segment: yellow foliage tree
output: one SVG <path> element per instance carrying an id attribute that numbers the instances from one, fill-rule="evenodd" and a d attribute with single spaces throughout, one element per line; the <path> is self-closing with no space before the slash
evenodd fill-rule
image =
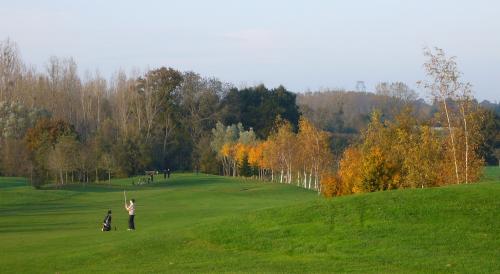
<path id="1" fill-rule="evenodd" d="M 265 168 L 264 157 L 265 142 L 260 142 L 255 145 L 250 147 L 248 153 L 248 161 L 251 166 L 255 168 L 258 168 L 259 174 L 258 172 L 259 179 L 262 179 L 264 175 Z"/>
<path id="2" fill-rule="evenodd" d="M 270 148 L 273 166 L 273 169 L 280 173 L 279 183 L 291 183 L 292 169 L 293 165 L 293 159 L 296 148 L 296 137 L 292 130 L 291 124 L 287 121 L 277 121 L 277 128 L 275 132 L 270 136 L 271 142 L 271 148 Z"/>
<path id="3" fill-rule="evenodd" d="M 322 187 L 321 191 L 324 196 L 328 198 L 330 197 L 342 195 L 343 193 L 342 185 L 339 179 L 336 174 L 332 172 L 329 172 L 322 175 L 321 182 Z"/>
<path id="4" fill-rule="evenodd" d="M 333 156 L 329 147 L 329 141 L 327 133 L 318 129 L 310 122 L 306 119 L 302 117 L 299 122 L 299 132 L 297 136 L 298 143 L 297 156 L 298 161 L 296 161 L 298 167 L 303 170 L 303 183 L 304 187 L 311 188 L 321 191 L 321 177 L 323 173 L 330 171 L 333 160 Z"/>
<path id="5" fill-rule="evenodd" d="M 228 163 L 232 170 L 233 171 L 232 176 L 237 176 L 237 162 L 236 151 L 235 146 L 237 145 L 230 143 L 226 143 L 222 146 L 221 150 L 221 154 Z"/>
<path id="6" fill-rule="evenodd" d="M 247 145 L 239 143 L 237 143 L 234 147 L 235 158 L 237 162 L 238 165 L 241 165 L 243 162 L 244 158 L 248 156 L 248 152 L 249 148 Z"/>
<path id="7" fill-rule="evenodd" d="M 341 160 L 340 161 L 338 175 L 339 175 L 339 179 L 342 185 L 342 191 L 341 195 L 356 193 L 359 193 L 363 191 L 362 182 L 363 156 L 362 152 L 359 148 L 353 147 L 348 147 L 344 152 Z"/>

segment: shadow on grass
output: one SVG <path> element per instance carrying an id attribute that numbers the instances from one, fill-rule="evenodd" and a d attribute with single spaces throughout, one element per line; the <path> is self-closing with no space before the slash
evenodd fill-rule
<path id="1" fill-rule="evenodd" d="M 92 193 L 95 192 L 120 192 L 124 190 L 137 190 L 137 188 L 133 186 L 108 184 L 96 184 L 92 183 L 84 184 L 73 183 L 75 184 L 55 185 L 46 185 L 39 189 L 39 191 L 57 191 L 62 190 L 78 192 Z"/>
<path id="2" fill-rule="evenodd" d="M 45 185 L 39 190 L 43 191 L 62 190 L 91 193 L 96 192 L 111 192 L 132 191 L 137 191 L 158 188 L 187 188 L 195 186 L 208 185 L 222 183 L 227 183 L 231 181 L 231 179 L 223 177 L 206 175 L 181 175 L 177 177 L 142 185 L 136 185 L 110 182 L 112 184 L 106 183 L 76 183 L 61 185 Z M 124 179 L 116 179 L 119 181 Z"/>
<path id="3" fill-rule="evenodd" d="M 14 177 L 3 177 L 1 178 L 0 179 L 0 189 L 7 188 L 21 187 L 30 186 L 29 182 L 24 178 Z"/>
<path id="4" fill-rule="evenodd" d="M 194 175 L 192 176 L 184 176 L 177 178 L 173 178 L 165 180 L 167 181 L 162 180 L 161 182 L 145 185 L 145 187 L 154 187 L 152 188 L 161 187 L 168 187 L 179 188 L 197 186 L 202 185 L 206 185 L 222 183 L 227 183 L 229 182 L 228 178 L 221 177 L 215 176 L 210 176 L 200 175 L 198 176 Z"/>
<path id="5" fill-rule="evenodd" d="M 28 225 L 24 226 L 20 226 L 17 224 L 6 224 L 0 225 L 0 233 L 8 233 L 29 232 L 34 232 L 32 231 L 41 232 L 51 232 L 58 228 L 62 229 L 63 230 L 74 225 L 74 223 L 70 222 L 56 222 L 54 223 L 31 223 Z"/>
<path id="6" fill-rule="evenodd" d="M 42 201 L 30 203 L 17 204 L 11 205 L 5 205 L 0 208 L 0 214 L 2 217 L 11 216 L 35 216 L 56 214 L 57 215 L 63 214 L 74 215 L 74 211 L 85 211 L 88 207 L 88 205 L 82 204 L 70 204 L 63 202 L 67 199 L 62 198 L 46 201 Z M 69 210 L 72 210 L 72 212 L 64 212 Z"/>

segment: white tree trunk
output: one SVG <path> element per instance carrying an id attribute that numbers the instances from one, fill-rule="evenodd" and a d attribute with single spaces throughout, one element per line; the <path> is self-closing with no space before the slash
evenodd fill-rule
<path id="1" fill-rule="evenodd" d="M 464 128 L 465 146 L 465 183 L 468 184 L 468 170 L 469 166 L 468 161 L 468 154 L 469 150 L 468 139 L 468 131 L 466 115 L 465 111 L 464 102 L 462 102 L 461 105 L 461 110 L 464 124 Z"/>
<path id="2" fill-rule="evenodd" d="M 453 132 L 452 130 L 451 123 L 449 115 L 448 108 L 446 102 L 446 98 L 443 98 L 443 103 L 445 108 L 446 118 L 447 116 L 448 127 L 450 135 L 452 148 L 453 157 L 454 161 L 455 171 L 457 184 L 459 184 L 460 183 L 458 171 L 458 165 L 457 161 L 455 145 Z"/>
<path id="3" fill-rule="evenodd" d="M 60 176 L 61 184 L 64 184 L 64 179 L 62 170 L 60 170 L 59 174 L 60 172 Z"/>

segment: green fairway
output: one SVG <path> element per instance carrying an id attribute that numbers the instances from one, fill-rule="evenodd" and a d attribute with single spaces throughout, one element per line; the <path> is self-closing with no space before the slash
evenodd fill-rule
<path id="1" fill-rule="evenodd" d="M 0 178 L 0 273 L 127 272 L 131 273 L 188 272 L 359 272 L 429 272 L 436 273 L 471 272 L 492 273 L 500 270 L 500 168 L 488 168 L 482 184 L 458 185 L 439 188 L 399 190 L 348 196 L 325 200 L 313 192 L 292 186 L 204 175 L 176 174 L 166 183 L 158 175 L 156 184 L 141 186 L 131 186 L 132 179 L 113 180 L 110 184 L 79 186 L 68 186 L 58 189 L 35 190 L 26 185 L 26 180 L 17 178 Z M 128 198 L 136 198 L 136 231 L 127 232 L 127 214 L 123 207 L 123 189 L 127 190 Z M 118 230 L 106 233 L 100 232 L 101 222 L 108 208 L 113 209 L 113 225 Z"/>

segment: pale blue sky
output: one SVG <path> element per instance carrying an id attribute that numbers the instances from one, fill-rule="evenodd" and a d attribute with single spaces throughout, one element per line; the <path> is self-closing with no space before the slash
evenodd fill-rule
<path id="1" fill-rule="evenodd" d="M 414 88 L 416 81 L 424 78 L 422 48 L 437 46 L 443 48 L 449 55 L 456 55 L 465 79 L 473 84 L 477 98 L 500 102 L 500 1 L 477 0 L 473 1 L 431 0 L 398 1 L 394 0 L 310 1 L 232 1 L 228 0 L 198 1 L 191 0 L 177 1 L 9 1 L 0 2 L 0 41 L 8 37 L 18 43 L 24 60 L 42 70 L 49 56 L 73 57 L 79 65 L 80 72 L 97 69 L 107 77 L 119 68 L 129 71 L 134 68 L 144 69 L 148 67 L 169 66 L 182 70 L 192 70 L 206 76 L 214 76 L 239 86 L 263 83 L 270 87 L 282 84 L 292 91 L 316 90 L 320 88 L 337 88 L 354 89 L 357 80 L 364 80 L 369 91 L 380 81 L 404 81 Z"/>

